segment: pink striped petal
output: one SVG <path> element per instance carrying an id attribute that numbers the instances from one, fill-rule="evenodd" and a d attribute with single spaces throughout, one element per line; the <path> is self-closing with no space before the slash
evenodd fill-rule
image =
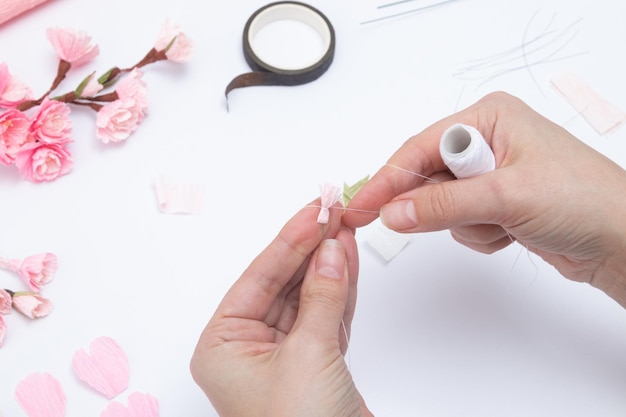
<path id="1" fill-rule="evenodd" d="M 66 398 L 62 388 L 58 380 L 48 373 L 35 373 L 28 376 L 18 384 L 15 391 L 15 395 L 18 403 L 29 417 L 65 417 Z"/>
<path id="2" fill-rule="evenodd" d="M 128 398 L 128 407 L 119 402 L 111 402 L 107 408 L 101 413 L 100 417 L 159 417 L 159 408 L 157 399 L 149 394 L 134 392 Z"/>
<path id="3" fill-rule="evenodd" d="M 118 395 L 128 387 L 130 375 L 128 359 L 125 353 L 114 339 L 107 337 L 101 337 L 92 341 L 90 348 L 91 354 L 82 349 L 76 352 L 72 360 L 72 366 L 77 377 L 102 394 L 111 399 Z"/>

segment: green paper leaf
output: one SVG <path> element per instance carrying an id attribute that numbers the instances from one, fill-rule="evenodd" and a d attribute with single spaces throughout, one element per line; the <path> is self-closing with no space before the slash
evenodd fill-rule
<path id="1" fill-rule="evenodd" d="M 351 200 L 357 193 L 365 184 L 369 179 L 369 174 L 354 184 L 353 185 L 349 185 L 344 182 L 342 198 L 343 203 L 344 207 L 348 205 Z"/>

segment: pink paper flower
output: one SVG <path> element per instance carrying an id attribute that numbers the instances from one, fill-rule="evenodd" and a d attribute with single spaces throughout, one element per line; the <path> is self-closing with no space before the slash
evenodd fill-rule
<path id="1" fill-rule="evenodd" d="M 6 64 L 7 63 L 0 63 L 0 107 L 14 107 L 23 101 L 32 99 L 32 91 L 28 86 L 11 75 Z"/>
<path id="2" fill-rule="evenodd" d="M 157 51 L 161 51 L 165 50 L 166 57 L 170 60 L 176 62 L 185 62 L 190 59 L 193 49 L 193 44 L 190 38 L 185 33 L 181 32 L 178 25 L 173 23 L 168 20 L 164 24 L 161 29 L 154 47 Z"/>
<path id="3" fill-rule="evenodd" d="M 333 184 L 326 183 L 320 185 L 321 204 L 320 211 L 318 215 L 317 222 L 321 224 L 326 224 L 329 220 L 329 214 L 330 216 L 329 208 L 336 203 L 339 199 L 341 195 L 341 191 L 339 187 Z"/>
<path id="4" fill-rule="evenodd" d="M 2 316 L 0 314 L 0 347 L 2 346 L 6 332 L 6 324 Z"/>
<path id="5" fill-rule="evenodd" d="M 96 135 L 103 143 L 116 142 L 120 142 L 127 139 L 137 127 L 144 116 L 134 99 L 127 98 L 114 101 L 102 107 L 96 117 Z"/>
<path id="6" fill-rule="evenodd" d="M 16 292 L 13 295 L 13 308 L 24 315 L 32 319 L 41 318 L 47 316 L 52 310 L 52 303 L 46 298 L 36 292 L 26 291 Z"/>
<path id="7" fill-rule="evenodd" d="M 20 148 L 27 142 L 29 129 L 31 123 L 28 117 L 23 113 L 14 109 L 10 109 L 0 115 L 0 163 L 7 165 L 13 164 L 16 155 Z"/>
<path id="8" fill-rule="evenodd" d="M 12 305 L 12 298 L 10 294 L 5 290 L 4 289 L 0 289 L 0 318 L 2 314 L 3 315 L 10 314 Z"/>
<path id="9" fill-rule="evenodd" d="M 145 82 L 143 79 L 143 71 L 135 67 L 127 76 L 120 80 L 115 91 L 119 99 L 131 99 L 135 102 L 134 107 L 140 114 L 140 118 L 143 119 L 143 117 L 146 113 L 148 108 L 147 87 Z"/>
<path id="10" fill-rule="evenodd" d="M 69 152 L 64 145 L 39 143 L 30 143 L 23 147 L 16 156 L 15 161 L 16 166 L 23 177 L 33 182 L 51 181 L 71 171 L 73 164 L 71 156 Z"/>
<path id="11" fill-rule="evenodd" d="M 82 65 L 90 61 L 98 55 L 99 49 L 97 45 L 91 45 L 91 37 L 82 31 L 76 31 L 71 29 L 49 28 L 46 32 L 47 38 L 54 48 L 60 59 L 70 63 L 74 67 Z"/>
<path id="12" fill-rule="evenodd" d="M 33 139 L 46 144 L 63 144 L 71 141 L 72 123 L 70 116 L 70 107 L 65 103 L 45 97 L 40 106 L 38 112 L 32 122 L 30 127 L 30 131 Z"/>
<path id="13" fill-rule="evenodd" d="M 48 284 L 53 278 L 54 274 L 57 270 L 58 265 L 56 255 L 49 253 L 43 253 L 39 254 L 33 255 L 22 260 L 15 270 L 32 291 L 40 291 L 42 286 Z"/>

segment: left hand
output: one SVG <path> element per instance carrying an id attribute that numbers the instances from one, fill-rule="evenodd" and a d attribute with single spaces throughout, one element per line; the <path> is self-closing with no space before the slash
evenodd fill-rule
<path id="1" fill-rule="evenodd" d="M 342 227 L 339 212 L 332 210 L 329 223 L 322 226 L 315 221 L 319 210 L 307 206 L 292 218 L 268 247 L 257 257 L 227 293 L 202 333 L 191 362 L 192 375 L 222 417 L 241 416 L 253 417 L 306 416 L 371 416 L 356 389 L 343 357 L 345 353 L 356 301 L 356 287 L 358 272 L 358 256 L 353 231 Z M 319 200 L 311 205 L 319 206 Z"/>

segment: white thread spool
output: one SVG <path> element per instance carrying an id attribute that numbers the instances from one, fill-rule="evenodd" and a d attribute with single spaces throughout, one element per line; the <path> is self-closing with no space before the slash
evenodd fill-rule
<path id="1" fill-rule="evenodd" d="M 441 137 L 440 146 L 440 153 L 443 161 L 453 174 L 459 179 L 472 177 L 495 170 L 495 158 L 491 149 L 479 131 L 471 126 L 460 124 L 455 124 L 446 130 Z"/>

